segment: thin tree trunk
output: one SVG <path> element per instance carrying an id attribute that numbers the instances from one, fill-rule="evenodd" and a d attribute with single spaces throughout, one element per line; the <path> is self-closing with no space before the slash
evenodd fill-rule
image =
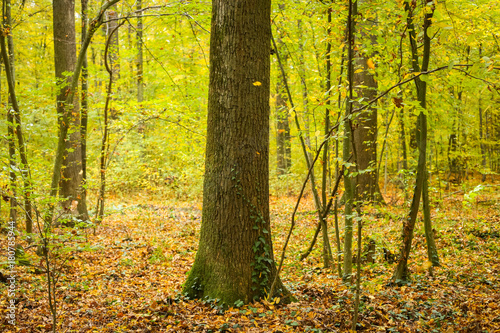
<path id="1" fill-rule="evenodd" d="M 276 135 L 277 147 L 277 175 L 283 175 L 288 174 L 291 166 L 291 159 L 290 152 L 291 144 L 290 129 L 288 117 L 288 111 L 286 94 L 285 89 L 285 78 L 283 73 L 280 73 L 276 85 L 276 111 L 277 131 Z M 277 42 L 278 52 L 284 50 L 284 44 L 278 35 Z M 287 57 L 286 52 L 282 59 L 283 66 L 287 65 Z M 284 11 L 284 5 L 280 5 L 280 9 Z"/>
<path id="2" fill-rule="evenodd" d="M 9 218 L 17 227 L 17 199 L 16 201 L 17 186 L 16 182 L 17 182 L 15 170 L 17 169 L 16 165 L 15 148 L 15 136 L 14 129 L 15 123 L 14 116 L 11 110 L 7 110 L 7 127 L 8 135 L 7 139 L 8 141 L 9 163 L 9 186 L 11 194 L 9 201 L 10 207 L 9 214 Z"/>
<path id="3" fill-rule="evenodd" d="M 402 105 L 402 97 L 398 97 L 396 100 L 396 105 L 400 110 L 399 114 L 400 136 L 401 146 L 402 156 L 403 168 L 404 170 L 408 170 L 407 146 L 406 143 L 405 122 L 404 124 L 405 112 L 404 105 Z"/>
<path id="4" fill-rule="evenodd" d="M 109 58 L 104 61 L 106 61 L 109 59 L 109 64 L 113 72 L 113 76 L 114 80 L 120 80 L 120 67 L 119 44 L 119 31 L 116 27 L 118 26 L 118 10 L 116 4 L 111 11 L 110 9 L 107 14 L 108 21 L 107 24 L 107 39 L 109 39 Z M 109 109 L 109 114 L 112 119 L 118 118 L 117 112 L 114 108 Z M 117 93 L 120 93 L 120 88 L 121 87 L 117 86 Z M 116 32 L 112 33 L 114 32 L 116 28 Z"/>
<path id="5" fill-rule="evenodd" d="M 310 121 L 308 103 L 308 89 L 306 79 L 306 74 L 304 54 L 304 43 L 303 33 L 302 22 L 299 18 L 297 21 L 297 26 L 299 34 L 299 70 L 299 74 L 301 83 L 302 91 L 304 119 L 304 134 L 306 146 L 310 149 Z M 311 156 L 308 158 L 311 159 Z"/>
<path id="6" fill-rule="evenodd" d="M 311 161 L 307 149 L 298 117 L 288 84 L 287 83 L 284 68 L 280 58 L 279 52 L 276 53 L 280 70 L 284 79 L 285 87 L 287 94 L 289 100 L 291 105 L 291 109 L 294 110 L 294 120 L 299 133 L 299 137 L 304 157 L 306 161 L 307 169 L 309 170 L 311 166 Z M 314 201 L 318 216 L 318 224 L 321 224 L 322 216 L 322 204 L 318 192 L 316 185 L 315 180 L 314 170 L 311 170 L 310 177 L 310 182 Z M 275 41 L 271 35 L 271 39 L 273 43 L 273 47 L 277 50 L 277 46 Z M 310 249 L 315 244 L 316 238 L 314 238 L 311 244 Z"/>
<path id="7" fill-rule="evenodd" d="M 483 135 L 483 111 L 481 105 L 481 94 L 479 94 L 478 97 L 478 102 L 479 124 L 479 132 L 480 146 L 482 161 L 482 182 L 486 182 L 486 152 Z M 482 47 L 480 44 L 479 49 L 479 56 L 481 59 L 482 51 Z"/>
<path id="8" fill-rule="evenodd" d="M 32 233 L 33 224 L 32 221 L 32 209 L 30 196 L 31 192 L 31 178 L 30 171 L 24 139 L 21 121 L 21 117 L 16 95 L 15 91 L 14 48 L 13 38 L 11 28 L 11 5 L 9 0 L 7 0 L 4 21 L 3 23 L 5 31 L 11 31 L 7 36 L 8 51 L 5 42 L 5 36 L 3 33 L 0 39 L 2 57 L 5 68 L 6 75 L 9 91 L 9 99 L 12 109 L 8 112 L 12 118 L 13 133 L 16 135 L 18 143 L 21 165 L 20 163 L 21 174 L 23 181 L 23 187 L 22 191 L 24 199 L 24 207 L 26 219 L 26 233 Z"/>
<path id="9" fill-rule="evenodd" d="M 7 107 L 7 134 L 9 161 L 9 186 L 11 194 L 9 201 L 9 219 L 17 228 L 17 177 L 15 171 L 17 169 L 16 164 L 15 138 L 14 127 L 16 126 L 13 112 Z M 13 49 L 9 49 L 9 53 L 11 64 L 13 64 L 14 58 L 13 52 L 10 52 Z M 9 28 L 10 24 L 10 16 L 6 14 L 6 24 Z M 9 7 L 9 14 L 10 14 L 10 0 L 5 4 Z M 9 103 L 10 105 L 10 97 L 8 97 Z M 11 69 L 14 71 L 14 68 Z M 1 65 L 0 70 L 1 72 Z"/>
<path id="10" fill-rule="evenodd" d="M 352 113 L 353 107 L 354 62 L 354 38 L 355 20 L 357 13 L 357 2 L 349 1 L 349 9 L 347 22 L 348 28 L 348 55 L 347 76 L 349 85 L 348 98 L 345 115 L 344 127 L 343 156 L 344 164 L 350 160 L 352 147 L 353 137 L 351 122 L 347 117 Z M 343 281 L 347 283 L 351 283 L 352 273 L 352 251 L 353 229 L 353 211 L 355 184 L 355 179 L 351 175 L 348 169 L 347 173 L 344 177 L 344 186 L 345 190 L 344 194 L 345 208 L 344 213 L 345 219 L 344 242 L 344 250 Z"/>
<path id="11" fill-rule="evenodd" d="M 136 6 L 138 12 L 136 36 L 137 40 L 137 100 L 140 104 L 144 98 L 144 89 L 143 66 L 143 43 L 142 45 L 143 31 L 142 6 L 142 0 L 137 0 L 137 8 Z"/>
<path id="12" fill-rule="evenodd" d="M 81 98 L 81 128 L 80 126 L 81 137 L 82 181 L 82 192 L 85 198 L 87 197 L 87 186 L 86 188 L 87 180 L 87 138 L 88 116 L 88 65 L 87 52 L 85 49 L 82 67 Z M 81 0 L 82 25 L 81 38 L 81 43 L 83 44 L 86 38 L 88 21 L 88 0 Z"/>
<path id="13" fill-rule="evenodd" d="M 276 108 L 277 130 L 277 175 L 284 175 L 289 173 L 291 165 L 291 140 L 289 120 L 285 85 L 286 77 L 285 72 L 279 74 L 279 77 L 276 84 Z M 278 48 L 276 51 L 283 55 L 281 60 L 284 67 L 287 67 L 288 54 L 285 52 L 281 52 L 285 50 L 285 46 L 278 32 L 278 36 L 276 42 Z M 280 11 L 285 11 L 285 4 L 279 4 Z"/>
<path id="14" fill-rule="evenodd" d="M 436 267 L 440 266 L 439 259 L 436 246 L 434 237 L 434 233 L 431 222 L 430 209 L 428 186 L 429 179 L 427 170 L 425 176 L 423 187 L 423 193 L 422 195 L 424 219 L 424 228 L 426 239 L 427 246 L 428 260 L 433 264 L 430 268 L 430 272 L 432 273 L 432 266 Z"/>
<path id="15" fill-rule="evenodd" d="M 427 117 L 425 112 L 421 111 L 418 117 L 417 128 L 417 143 L 419 152 L 416 181 L 413 198 L 409 215 L 403 226 L 403 242 L 400 251 L 397 266 L 392 278 L 393 282 L 407 281 L 409 278 L 409 274 L 407 261 L 410 254 L 414 228 L 418 213 L 420 200 L 422 193 L 426 177 L 426 157 L 427 135 Z M 427 71 L 430 58 L 430 38 L 427 33 L 430 26 L 433 13 L 433 9 L 425 14 L 424 21 L 424 29 L 423 33 L 424 44 L 421 68 L 418 63 L 419 59 L 417 47 L 417 40 L 413 17 L 413 9 L 410 4 L 409 0 L 405 0 L 405 10 L 407 13 L 407 26 L 410 39 L 412 59 L 412 67 L 414 72 Z M 416 85 L 418 100 L 422 108 L 426 109 L 426 97 L 427 83 L 418 77 L 414 80 Z"/>
<path id="16" fill-rule="evenodd" d="M 332 5 L 331 3 L 327 10 L 327 43 L 325 60 L 326 66 L 325 90 L 326 96 L 326 105 L 324 123 L 324 132 L 325 138 L 329 135 L 330 129 L 330 118 L 331 96 L 331 40 L 330 40 L 332 17 Z M 322 180 L 322 201 L 323 205 L 322 210 L 324 213 L 327 203 L 329 159 L 329 142 L 327 141 L 323 147 Z M 333 263 L 333 259 L 328 233 L 328 225 L 325 217 L 321 219 L 321 224 L 323 243 L 323 263 L 325 268 L 330 268 Z"/>
<path id="17" fill-rule="evenodd" d="M 96 220 L 99 224 L 104 217 L 105 199 L 106 179 L 107 153 L 109 149 L 109 118 L 108 116 L 110 108 L 110 102 L 112 98 L 112 91 L 114 76 L 113 68 L 111 63 L 111 54 L 109 54 L 109 50 L 112 44 L 114 33 L 116 34 L 120 25 L 118 23 L 113 30 L 109 32 L 104 55 L 105 67 L 109 76 L 106 99 L 103 118 L 104 123 L 103 126 L 103 135 L 101 143 L 100 156 L 100 186 L 96 209 Z M 108 56 L 109 55 L 110 60 L 108 63 Z"/>

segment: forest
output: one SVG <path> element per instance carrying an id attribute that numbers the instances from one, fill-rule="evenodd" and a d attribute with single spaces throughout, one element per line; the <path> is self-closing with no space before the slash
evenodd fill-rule
<path id="1" fill-rule="evenodd" d="M 100 0 L 2 0 L 0 39 L 0 269 L 1 311 L 0 332 L 309 332 L 500 332 L 500 7 L 496 0 Z"/>

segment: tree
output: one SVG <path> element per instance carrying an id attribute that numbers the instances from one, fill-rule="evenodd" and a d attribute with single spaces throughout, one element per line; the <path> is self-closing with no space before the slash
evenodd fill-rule
<path id="1" fill-rule="evenodd" d="M 414 80 L 416 87 L 418 100 L 421 110 L 418 116 L 417 127 L 418 165 L 413 197 L 408 218 L 405 220 L 403 228 L 403 241 L 400 250 L 397 266 L 392 278 L 396 282 L 409 280 L 408 262 L 415 224 L 419 208 L 420 200 L 422 197 L 424 212 L 424 222 L 428 251 L 428 257 L 433 266 L 438 266 L 439 262 L 433 236 L 430 216 L 430 212 L 428 192 L 428 181 L 426 161 L 427 137 L 427 116 L 425 112 L 426 105 L 427 82 L 418 77 Z M 421 64 L 419 64 L 419 56 L 417 50 L 417 37 L 414 24 L 414 11 L 416 8 L 416 3 L 411 4 L 408 0 L 404 2 L 405 9 L 408 14 L 407 20 L 411 49 L 413 71 L 417 73 L 423 71 L 427 71 L 430 59 L 430 50 L 431 38 L 428 33 L 435 7 L 431 6 L 427 12 L 425 12 L 423 30 L 423 48 L 421 60 Z M 427 2 L 423 2 L 425 7 Z"/>
<path id="2" fill-rule="evenodd" d="M 109 49 L 109 54 L 110 64 L 115 78 L 119 79 L 120 75 L 119 50 L 119 42 L 118 19 L 118 15 L 117 8 L 116 4 L 113 9 L 107 12 L 107 17 L 108 21 L 106 27 L 106 34 L 110 44 Z"/>
<path id="3" fill-rule="evenodd" d="M 65 132 L 61 129 L 65 127 L 70 137 L 65 141 L 64 154 L 62 165 L 62 175 L 60 183 L 59 196 L 66 199 L 63 203 L 63 209 L 70 211 L 72 201 L 78 201 L 77 212 L 77 217 L 82 220 L 87 220 L 88 216 L 85 193 L 82 189 L 82 159 L 81 142 L 80 119 L 80 111 L 78 98 L 73 98 L 71 106 L 66 104 L 66 100 L 68 96 L 72 75 L 67 74 L 75 72 L 76 62 L 76 47 L 75 14 L 74 1 L 68 0 L 53 0 L 53 6 L 54 59 L 55 69 L 55 74 L 58 86 L 57 101 L 57 112 L 59 119 L 59 125 L 60 135 Z M 67 112 L 69 122 L 63 122 L 63 115 Z"/>
<path id="4" fill-rule="evenodd" d="M 15 162 L 15 145 L 13 139 L 14 133 L 17 138 L 20 160 L 20 167 L 23 183 L 24 209 L 26 217 L 26 233 L 32 233 L 33 224 L 32 221 L 32 207 L 30 195 L 32 186 L 31 181 L 30 166 L 28 162 L 28 157 L 21 121 L 21 116 L 15 90 L 14 49 L 11 21 L 11 1 L 5 0 L 3 4 L 5 11 L 3 21 L 3 30 L 0 38 L 1 54 L 2 59 L 5 69 L 9 93 L 9 98 L 10 110 L 8 111 L 7 120 L 9 139 L 9 162 L 10 170 L 9 174 L 10 182 L 10 187 L 12 191 L 12 196 L 10 200 L 11 207 L 10 212 L 10 220 L 15 223 L 17 217 L 15 212 L 16 202 L 15 198 L 16 176 L 14 171 L 16 167 Z M 10 31 L 7 37 L 7 46 L 5 42 L 5 34 Z"/>
<path id="5" fill-rule="evenodd" d="M 277 175 L 284 175 L 289 173 L 291 165 L 291 140 L 289 118 L 289 114 L 288 110 L 285 83 L 285 78 L 282 73 L 278 78 L 276 85 L 276 109 L 277 131 L 276 137 L 277 145 Z M 288 57 L 286 52 L 282 52 L 285 48 L 285 46 L 280 35 L 278 35 L 277 42 L 278 50 L 276 51 L 284 55 L 282 61 L 284 66 L 286 66 Z M 285 9 L 285 5 L 281 4 L 279 6 L 281 11 Z"/>
<path id="6" fill-rule="evenodd" d="M 82 184 L 84 185 L 82 189 L 85 198 L 87 192 L 86 188 L 87 180 L 87 140 L 88 118 L 88 62 L 87 53 L 85 49 L 82 67 L 81 94 L 81 125 L 80 129 L 81 135 L 81 148 L 82 170 Z M 88 0 L 81 0 L 81 19 L 82 23 L 81 32 L 81 44 L 83 44 L 86 38 L 88 21 Z"/>
<path id="7" fill-rule="evenodd" d="M 348 100 L 346 104 L 345 117 L 343 124 L 344 128 L 343 149 L 343 160 L 346 165 L 350 161 L 353 154 L 352 146 L 353 138 L 352 122 L 349 117 L 351 116 L 353 108 L 353 95 L 354 89 L 353 85 L 354 77 L 354 53 L 355 31 L 355 18 L 357 14 L 357 3 L 350 0 L 349 5 L 347 23 L 348 64 L 347 68 L 348 92 Z M 350 282 L 352 277 L 352 249 L 353 227 L 353 213 L 356 184 L 356 179 L 349 171 L 344 176 L 344 199 L 345 203 L 344 214 L 345 218 L 344 241 L 344 247 L 343 274 L 342 278 L 344 282 Z"/>
<path id="8" fill-rule="evenodd" d="M 380 192 L 376 165 L 377 159 L 377 116 L 378 112 L 376 107 L 369 107 L 363 112 L 357 115 L 355 122 L 356 129 L 353 133 L 353 143 L 356 148 L 358 170 L 369 170 L 358 175 L 357 180 L 357 195 L 359 200 L 378 202 L 384 202 Z M 357 88 L 358 98 L 362 98 L 366 101 L 370 101 L 377 96 L 377 85 L 373 71 L 374 67 L 369 50 L 371 46 L 365 45 L 357 55 L 355 62 L 356 69 L 353 75 L 354 85 Z M 366 34 L 366 30 L 372 31 L 376 30 L 373 24 L 368 25 L 365 21 L 361 21 L 358 25 L 363 43 L 368 44 L 375 44 L 376 40 L 375 36 Z M 362 6 L 364 2 L 357 1 L 357 6 Z"/>
<path id="9" fill-rule="evenodd" d="M 270 21 L 270 0 L 213 0 L 210 45 L 210 76 L 208 104 L 207 137 L 202 222 L 199 246 L 194 263 L 184 286 L 184 293 L 193 298 L 217 299 L 222 304 L 231 305 L 238 300 L 246 303 L 266 295 L 276 274 L 270 230 L 269 201 L 269 139 L 270 47 L 271 32 Z M 279 294 L 289 294 L 280 281 L 276 289 Z"/>
<path id="10" fill-rule="evenodd" d="M 139 103 L 143 101 L 144 95 L 144 91 L 143 68 L 143 47 L 142 43 L 143 33 L 142 7 L 142 0 L 137 0 L 137 9 L 138 13 L 136 34 L 137 52 L 136 69 L 137 67 L 137 100 Z"/>

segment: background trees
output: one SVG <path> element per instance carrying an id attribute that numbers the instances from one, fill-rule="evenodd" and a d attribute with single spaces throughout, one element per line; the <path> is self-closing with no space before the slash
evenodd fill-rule
<path id="1" fill-rule="evenodd" d="M 116 87 L 122 87 L 112 106 L 121 117 L 111 127 L 111 147 L 119 143 L 111 159 L 109 183 L 110 190 L 145 188 L 153 191 L 168 178 L 173 194 L 198 196 L 201 188 L 205 125 L 208 65 L 208 23 L 210 7 L 197 3 L 159 7 L 153 2 L 143 2 L 142 8 L 155 7 L 140 12 L 144 17 L 141 31 L 138 17 L 130 18 L 130 28 L 123 26 L 120 35 L 120 76 Z M 487 22 L 495 22 L 485 8 L 493 8 L 487 0 L 477 7 L 465 1 L 436 5 L 435 24 L 430 28 L 434 46 L 431 56 L 436 67 L 468 61 L 469 67 L 462 70 L 442 71 L 428 77 L 434 88 L 429 93 L 433 115 L 429 120 L 429 152 L 431 183 L 435 174 L 450 175 L 449 182 L 462 180 L 448 162 L 460 158 L 463 172 L 481 169 L 485 176 L 499 167 L 496 123 L 498 97 L 495 89 L 485 81 L 474 79 L 470 75 L 495 83 L 498 50 L 496 33 L 493 24 L 463 24 L 483 16 Z M 324 134 L 323 116 L 327 107 L 334 122 L 340 110 L 336 103 L 328 107 L 325 99 L 326 55 L 326 41 L 333 43 L 330 51 L 332 84 L 330 100 L 345 104 L 346 82 L 341 80 L 346 74 L 342 53 L 345 46 L 345 7 L 341 4 L 332 6 L 333 22 L 327 23 L 325 5 L 293 3 L 283 9 L 277 6 L 273 9 L 277 15 L 272 21 L 282 39 L 281 54 L 289 59 L 286 74 L 302 127 L 302 134 L 314 152 Z M 30 129 L 29 143 L 34 161 L 34 182 L 38 188 L 47 184 L 47 174 L 42 171 L 50 157 L 56 131 L 55 118 L 46 116 L 53 108 L 51 92 L 56 89 L 49 77 L 53 70 L 54 49 L 51 42 L 52 14 L 48 2 L 27 2 L 23 5 L 13 4 L 14 18 L 12 36 L 18 40 L 17 58 L 27 63 L 16 71 L 20 105 Z M 358 21 L 363 31 L 371 32 L 376 43 L 360 43 L 359 48 L 373 55 L 370 59 L 376 69 L 369 69 L 382 92 L 409 73 L 408 38 L 401 37 L 405 33 L 404 11 L 396 5 L 374 2 L 367 5 Z M 389 187 L 404 160 L 399 128 L 404 125 L 408 146 L 414 131 L 412 127 L 417 106 L 412 101 L 413 90 L 407 85 L 386 96 L 375 105 L 378 113 L 377 153 L 381 179 Z M 101 127 L 99 117 L 104 101 L 106 72 L 103 68 L 104 34 L 98 31 L 89 49 L 89 67 L 88 188 L 95 189 L 98 172 L 95 162 Z M 271 170 L 271 192 L 277 194 L 287 187 L 295 188 L 306 166 L 298 140 L 299 133 L 293 122 L 290 127 L 292 164 L 287 177 L 276 178 L 276 170 Z M 125 1 L 118 4 L 115 11 L 120 15 L 136 12 L 137 8 Z M 336 163 L 336 146 L 332 141 L 327 171 L 331 175 Z M 279 70 L 274 56 L 271 74 L 273 88 L 279 81 Z M 404 111 L 398 111 L 390 122 L 394 107 L 393 98 L 400 98 Z M 140 75 L 138 56 L 142 47 L 144 70 Z M 164 141 L 171 142 L 172 150 L 156 149 Z M 407 159 L 411 169 L 415 161 L 412 151 L 407 151 Z M 458 131 L 456 150 L 450 142 L 450 136 Z M 273 134 L 270 151 L 277 151 L 277 141 Z M 272 153 L 270 164 L 277 165 L 277 155 Z M 143 86 L 143 102 L 135 103 Z M 464 17 L 454 16 L 453 11 L 464 11 Z M 2 93 L 6 101 L 7 86 L 4 81 Z M 277 127 L 273 108 L 271 127 Z M 92 4 L 89 10 L 91 18 L 96 9 Z M 457 86 L 462 92 L 461 100 L 457 98 Z M 326 40 L 327 24 L 332 30 Z M 31 97 L 37 95 L 37 103 L 31 103 Z M 481 126 L 478 118 L 481 105 Z M 317 175 L 323 167 L 317 165 Z M 401 9 L 392 12 L 389 7 Z M 133 144 L 140 139 L 141 146 Z M 81 11 L 78 3 L 75 11 Z"/>

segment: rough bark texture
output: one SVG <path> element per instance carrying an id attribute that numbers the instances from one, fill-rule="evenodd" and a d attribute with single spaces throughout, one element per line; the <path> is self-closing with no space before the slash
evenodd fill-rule
<path id="1" fill-rule="evenodd" d="M 378 112 L 376 107 L 370 107 L 358 114 L 354 122 L 356 129 L 353 134 L 353 143 L 356 148 L 357 166 L 359 170 L 372 170 L 369 172 L 365 172 L 358 175 L 357 180 L 357 195 L 359 200 L 373 202 L 382 202 L 384 201 L 380 193 L 376 163 L 377 163 L 377 116 Z M 373 100 L 377 94 L 377 85 L 373 73 L 369 71 L 368 62 L 371 55 L 361 52 L 356 57 L 355 61 L 354 86 L 360 88 L 356 88 L 358 99 L 363 97 L 365 101 Z M 361 22 L 359 28 L 363 42 L 375 44 L 375 39 L 365 33 L 366 23 Z M 355 105 L 356 108 L 362 105 Z M 361 3 L 356 4 L 359 7 Z"/>
<path id="2" fill-rule="evenodd" d="M 270 41 L 271 36 L 270 17 L 270 0 L 214 0 L 212 10 L 207 137 L 202 223 L 199 247 L 195 261 L 183 288 L 188 297 L 216 299 L 222 304 L 232 305 L 239 300 L 247 303 L 264 295 L 268 291 L 276 273 L 270 234 L 268 172 L 269 145 Z M 277 293 L 289 295 L 282 284 L 278 282 Z"/>
<path id="3" fill-rule="evenodd" d="M 65 151 L 63 161 L 62 175 L 60 183 L 59 196 L 66 199 L 63 203 L 63 209 L 70 211 L 71 202 L 75 200 L 78 201 L 77 212 L 74 212 L 79 219 L 88 220 L 85 193 L 82 189 L 82 161 L 79 104 L 78 99 L 74 98 L 71 106 L 66 106 L 65 104 L 72 77 L 69 73 L 73 74 L 76 64 L 76 43 L 75 20 L 74 1 L 68 0 L 53 0 L 53 12 L 55 71 L 56 78 L 58 83 L 57 106 L 57 112 L 60 120 L 59 124 L 60 128 L 64 126 L 69 126 L 68 137 L 65 142 Z M 68 112 L 69 123 L 62 123 L 62 117 L 65 112 Z"/>

